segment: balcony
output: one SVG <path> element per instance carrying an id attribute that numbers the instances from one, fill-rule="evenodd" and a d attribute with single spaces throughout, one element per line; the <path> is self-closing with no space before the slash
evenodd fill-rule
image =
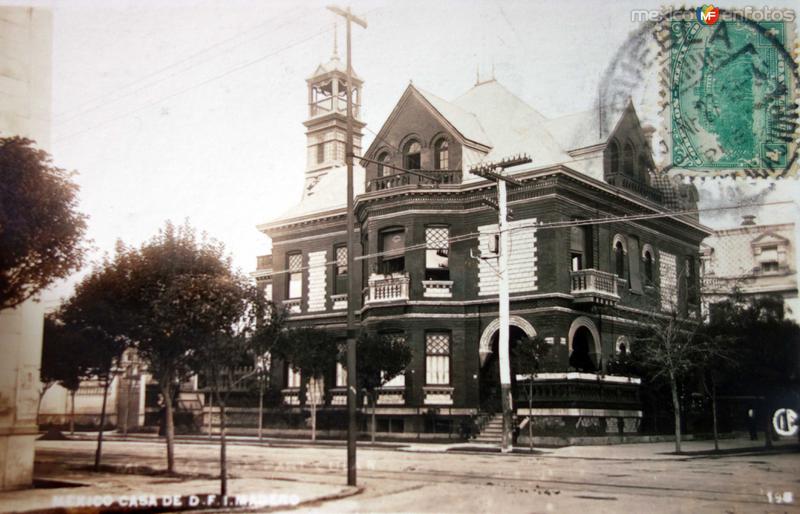
<path id="1" fill-rule="evenodd" d="M 423 290 L 423 296 L 427 298 L 452 298 L 452 291 L 453 281 L 447 280 L 422 280 Z"/>
<path id="2" fill-rule="evenodd" d="M 662 203 L 662 195 L 660 191 L 629 176 L 619 173 L 611 173 L 606 176 L 606 182 L 612 185 L 635 192 L 641 196 L 650 200 L 656 203 Z"/>
<path id="3" fill-rule="evenodd" d="M 570 272 L 571 284 L 571 292 L 575 303 L 594 303 L 612 305 L 619 301 L 617 278 L 614 274 L 594 269 L 587 269 L 583 270 Z"/>
<path id="4" fill-rule="evenodd" d="M 368 288 L 366 298 L 366 304 L 374 303 L 409 300 L 409 287 L 410 279 L 408 273 L 393 273 L 389 275 L 371 274 L 368 280 Z"/>
<path id="5" fill-rule="evenodd" d="M 420 186 L 456 185 L 461 183 L 462 179 L 462 170 L 421 170 L 421 173 L 437 178 L 439 180 L 432 180 L 418 176 L 409 174 L 398 174 L 388 175 L 370 180 L 367 186 L 367 191 L 370 192 L 380 191 L 409 185 Z"/>
<path id="6" fill-rule="evenodd" d="M 632 377 L 614 376 L 567 372 L 569 373 L 537 373 L 532 376 L 533 384 L 532 406 L 536 410 L 541 409 L 556 410 L 581 409 L 585 411 L 600 409 L 607 411 L 641 411 L 640 390 L 641 379 Z M 516 375 L 515 402 L 518 407 L 527 409 L 531 375 Z"/>
<path id="7" fill-rule="evenodd" d="M 289 313 L 294 314 L 301 312 L 301 298 L 295 299 L 288 299 L 283 301 L 283 305 Z"/>
<path id="8" fill-rule="evenodd" d="M 257 256 L 257 262 L 256 269 L 257 271 L 264 270 L 272 270 L 273 266 L 273 259 L 271 254 L 269 255 L 265 255 Z"/>

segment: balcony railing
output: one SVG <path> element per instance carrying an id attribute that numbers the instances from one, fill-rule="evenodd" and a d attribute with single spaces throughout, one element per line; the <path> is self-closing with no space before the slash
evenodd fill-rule
<path id="1" fill-rule="evenodd" d="M 257 264 L 256 269 L 259 270 L 272 269 L 273 263 L 272 255 L 262 255 L 257 257 Z"/>
<path id="2" fill-rule="evenodd" d="M 576 303 L 591 303 L 612 304 L 619 301 L 617 278 L 614 274 L 594 269 L 587 269 L 583 270 L 570 272 L 571 282 L 571 293 Z"/>
<path id="3" fill-rule="evenodd" d="M 452 291 L 453 281 L 447 280 L 426 280 L 422 281 L 423 289 L 423 296 L 433 298 L 452 298 Z"/>
<path id="4" fill-rule="evenodd" d="M 283 301 L 283 305 L 289 313 L 301 313 L 301 298 L 295 299 L 288 299 Z"/>
<path id="5" fill-rule="evenodd" d="M 408 273 L 395 273 L 388 275 L 371 274 L 368 280 L 368 290 L 367 303 L 372 303 L 403 300 L 408 300 L 409 296 L 409 285 L 410 279 Z"/>
<path id="6" fill-rule="evenodd" d="M 391 388 L 386 387 L 378 389 L 377 405 L 403 405 L 405 402 L 404 393 L 405 395 L 405 388 Z"/>
<path id="7" fill-rule="evenodd" d="M 384 190 L 409 185 L 422 185 L 427 186 L 460 184 L 462 179 L 462 170 L 425 170 L 421 173 L 437 178 L 437 180 L 433 180 L 415 175 L 407 174 L 396 174 L 379 177 L 369 181 L 367 190 L 371 192 Z"/>
<path id="8" fill-rule="evenodd" d="M 641 410 L 640 391 L 641 379 L 631 377 L 606 376 L 584 373 L 539 373 L 533 375 L 533 386 L 532 404 L 534 408 L 566 408 Z M 517 407 L 527 409 L 531 375 L 517 375 L 515 395 Z"/>
<path id="9" fill-rule="evenodd" d="M 606 176 L 606 180 L 608 183 L 618 187 L 632 191 L 648 199 L 657 203 L 662 203 L 662 195 L 660 191 L 648 185 L 621 173 L 613 173 Z"/>

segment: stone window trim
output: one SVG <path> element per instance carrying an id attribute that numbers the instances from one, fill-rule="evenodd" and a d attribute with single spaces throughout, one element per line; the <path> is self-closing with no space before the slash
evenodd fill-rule
<path id="1" fill-rule="evenodd" d="M 387 164 L 391 164 L 391 154 L 386 148 L 380 148 L 376 154 L 375 160 Z M 376 172 L 378 178 L 394 174 L 394 168 L 386 167 L 382 164 L 376 164 Z"/>
<path id="2" fill-rule="evenodd" d="M 646 243 L 642 245 L 641 252 L 641 257 L 643 265 L 641 270 L 643 275 L 645 287 L 654 287 L 656 278 L 656 267 L 658 263 L 657 253 L 651 244 Z M 647 269 L 648 263 L 648 254 L 650 258 L 649 266 L 650 266 L 649 274 Z"/>

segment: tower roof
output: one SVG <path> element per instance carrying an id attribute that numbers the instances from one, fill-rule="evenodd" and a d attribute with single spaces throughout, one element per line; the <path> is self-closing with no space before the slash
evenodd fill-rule
<path id="1" fill-rule="evenodd" d="M 317 67 L 311 76 L 306 80 L 309 82 L 314 81 L 327 75 L 338 75 L 342 77 L 346 76 L 347 70 L 346 63 L 339 59 L 338 55 L 334 53 L 330 60 L 317 66 Z M 353 69 L 352 74 L 353 80 L 359 83 L 363 81 Z"/>

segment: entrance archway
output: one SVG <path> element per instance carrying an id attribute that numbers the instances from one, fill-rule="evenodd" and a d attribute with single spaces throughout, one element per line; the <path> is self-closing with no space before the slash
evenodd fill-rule
<path id="1" fill-rule="evenodd" d="M 600 335 L 594 323 L 589 317 L 581 316 L 573 321 L 569 331 L 569 365 L 579 371 L 592 373 L 600 369 L 602 356 L 600 341 Z"/>
<path id="2" fill-rule="evenodd" d="M 480 373 L 479 394 L 481 411 L 497 413 L 502 410 L 500 391 L 499 356 L 499 320 L 495 320 L 484 330 L 480 343 L 480 360 L 481 364 Z M 516 374 L 524 372 L 523 370 L 516 371 L 513 355 L 514 348 L 520 340 L 536 337 L 536 331 L 529 322 L 517 316 L 512 316 L 510 320 L 509 333 L 509 344 L 512 390 L 516 380 Z"/>

